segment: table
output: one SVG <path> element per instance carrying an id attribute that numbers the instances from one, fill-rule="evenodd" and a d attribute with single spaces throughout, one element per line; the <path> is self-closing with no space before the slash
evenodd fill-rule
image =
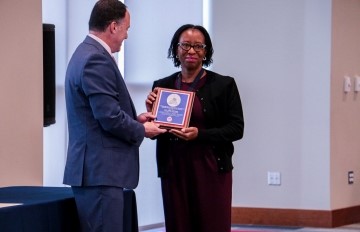
<path id="1" fill-rule="evenodd" d="M 30 186 L 15 186 L 0 188 L 0 232 L 76 232 L 80 231 L 75 201 L 71 188 L 67 187 L 52 187 Z M 138 232 L 137 207 L 135 194 L 133 190 L 124 190 L 125 201 L 124 226 L 124 232 Z"/>

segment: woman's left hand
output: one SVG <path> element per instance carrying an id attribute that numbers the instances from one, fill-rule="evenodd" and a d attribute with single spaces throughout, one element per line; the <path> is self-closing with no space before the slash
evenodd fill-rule
<path id="1" fill-rule="evenodd" d="M 169 130 L 169 132 L 182 139 L 187 141 L 192 140 L 194 140 L 198 135 L 198 128 L 194 127 L 190 127 L 188 128 L 182 128 L 181 130 L 173 129 Z"/>
<path id="2" fill-rule="evenodd" d="M 148 112 L 151 112 L 152 110 L 153 104 L 155 101 L 157 96 L 158 88 L 156 87 L 153 91 L 149 93 L 145 101 L 146 108 Z"/>

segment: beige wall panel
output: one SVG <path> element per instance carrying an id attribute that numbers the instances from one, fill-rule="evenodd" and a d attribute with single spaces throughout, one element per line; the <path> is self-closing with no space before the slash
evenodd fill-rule
<path id="1" fill-rule="evenodd" d="M 42 185 L 42 178 L 43 168 L 42 161 L 43 153 L 42 132 L 43 134 L 42 85 L 42 23 L 41 0 L 25 1 L 0 0 L 0 27 L 2 31 L 1 35 L 0 52 L 0 153 L 0 186 L 25 185 Z"/>
<path id="2" fill-rule="evenodd" d="M 333 0 L 332 31 L 332 49 L 331 92 L 331 178 L 332 208 L 343 208 L 360 204 L 360 111 L 360 93 L 354 92 L 354 86 L 355 76 L 360 74 L 360 0 Z M 343 92 L 344 80 L 344 76 L 349 76 L 352 83 L 351 91 L 347 93 Z M 348 171 L 354 171 L 355 177 L 355 184 L 349 185 L 347 181 L 347 175 Z"/>

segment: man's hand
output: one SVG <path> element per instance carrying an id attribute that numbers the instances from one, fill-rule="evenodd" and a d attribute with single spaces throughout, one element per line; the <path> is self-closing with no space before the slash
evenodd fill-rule
<path id="1" fill-rule="evenodd" d="M 155 115 L 153 115 L 149 112 L 144 112 L 146 113 L 143 113 L 137 116 L 137 121 L 141 123 L 143 123 L 154 120 L 155 119 Z"/>
<path id="2" fill-rule="evenodd" d="M 145 137 L 150 138 L 152 138 L 160 134 L 167 132 L 167 131 L 168 130 L 159 128 L 159 125 L 154 123 L 155 122 L 146 122 L 143 124 L 145 128 Z"/>

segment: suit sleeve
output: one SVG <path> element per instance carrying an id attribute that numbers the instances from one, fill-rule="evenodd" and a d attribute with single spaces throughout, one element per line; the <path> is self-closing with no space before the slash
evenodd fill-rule
<path id="1" fill-rule="evenodd" d="M 112 134 L 120 139 L 139 146 L 144 138 L 145 134 L 145 129 L 143 125 L 135 120 L 133 114 L 134 114 L 130 96 L 128 92 L 125 84 L 121 77 L 116 73 L 117 71 L 114 67 L 111 60 L 103 54 L 95 54 L 90 57 L 84 68 L 83 72 L 82 87 L 89 101 L 94 117 L 100 124 L 102 129 Z"/>

